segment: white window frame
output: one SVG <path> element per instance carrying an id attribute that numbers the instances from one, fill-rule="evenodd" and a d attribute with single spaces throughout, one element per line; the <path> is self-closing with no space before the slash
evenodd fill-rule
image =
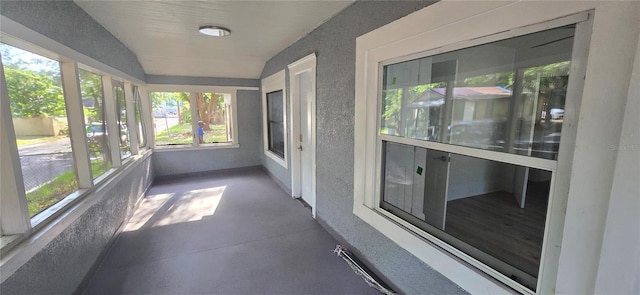
<path id="1" fill-rule="evenodd" d="M 272 160 L 286 169 L 288 168 L 288 142 L 292 135 L 287 132 L 288 128 L 287 119 L 287 114 L 288 110 L 287 105 L 286 74 L 285 69 L 266 78 L 262 79 L 261 86 L 262 95 L 263 131 L 264 154 Z M 284 156 L 283 158 L 269 150 L 268 137 L 267 94 L 273 92 L 282 90 L 283 96 L 283 129 L 284 139 Z"/>
<path id="2" fill-rule="evenodd" d="M 152 114 L 151 99 L 149 95 L 148 87 L 145 85 L 138 85 L 138 89 L 140 97 L 140 105 L 141 119 L 145 122 L 146 126 L 145 139 L 145 146 L 140 148 L 141 152 L 148 149 L 153 146 L 155 141 L 155 137 L 153 131 L 153 123 Z"/>
<path id="3" fill-rule="evenodd" d="M 197 125 L 195 119 L 198 116 L 196 107 L 195 93 L 212 93 L 229 94 L 231 99 L 231 111 L 229 114 L 231 117 L 232 141 L 225 143 L 214 143 L 198 144 L 196 136 L 193 140 L 191 144 L 178 145 L 156 146 L 155 141 L 155 135 L 152 129 L 150 133 L 153 135 L 147 137 L 154 140 L 147 140 L 147 146 L 151 147 L 157 152 L 161 152 L 175 150 L 195 150 L 210 149 L 239 148 L 240 144 L 238 137 L 238 126 L 237 119 L 238 115 L 237 100 L 237 90 L 257 90 L 257 87 L 212 86 L 194 85 L 153 84 L 149 84 L 142 90 L 144 95 L 149 97 L 147 108 L 151 115 L 151 103 L 150 94 L 153 92 L 183 92 L 190 93 L 190 110 L 192 118 L 192 130 L 196 135 Z M 154 126 L 151 122 L 149 126 Z M 148 120 L 152 122 L 151 118 Z"/>
<path id="4" fill-rule="evenodd" d="M 130 151 L 131 155 L 137 155 L 139 151 L 139 140 L 138 138 L 139 134 L 136 116 L 135 107 L 135 99 L 133 89 L 133 84 L 127 81 L 124 82 L 125 104 L 126 112 L 127 128 L 129 131 L 129 139 Z"/>
<path id="5" fill-rule="evenodd" d="M 101 87 L 102 103 L 101 107 L 103 108 L 105 124 L 108 130 L 109 127 L 107 110 L 107 104 L 111 103 L 111 101 L 107 101 L 104 96 L 105 94 L 105 89 L 103 84 L 105 79 L 111 81 L 111 76 L 103 73 L 100 71 L 82 64 L 78 64 L 78 73 L 81 69 L 95 75 L 99 77 L 101 82 Z M 96 177 L 90 169 L 89 170 L 90 175 L 94 184 L 98 184 L 104 177 L 111 172 L 108 170 L 103 173 L 103 174 Z M 83 126 L 86 130 L 86 123 L 83 122 Z M 112 167 L 110 170 L 113 170 L 114 166 L 113 165 L 113 158 L 112 161 Z M 78 77 L 78 83 L 80 83 L 80 79 Z M 109 149 L 109 153 L 111 153 L 111 149 Z M 103 77 L 108 76 L 108 79 Z M 118 159 L 118 164 L 121 161 Z"/>
<path id="6" fill-rule="evenodd" d="M 144 92 L 139 85 L 134 85 L 136 91 L 134 91 L 133 96 L 134 112 L 137 110 L 140 114 L 140 120 L 136 119 L 135 121 L 138 143 L 137 153 L 136 154 L 148 148 L 148 142 L 146 137 L 147 129 L 147 121 L 144 115 L 145 105 L 146 105 L 143 98 Z M 141 132 L 140 128 L 138 125 L 139 124 L 141 125 L 144 132 Z M 142 146 L 140 142 L 145 142 Z M 135 115 L 137 116 L 137 112 Z"/>
<path id="7" fill-rule="evenodd" d="M 66 117 L 69 122 L 69 136 L 72 149 L 72 155 L 78 186 L 76 190 L 70 193 L 61 200 L 31 217 L 28 212 L 26 194 L 24 187 L 15 134 L 11 120 L 10 101 L 8 95 L 4 78 L 4 70 L 1 84 L 3 96 L 2 105 L 6 103 L 7 107 L 3 109 L 8 119 L 2 128 L 6 128 L 7 142 L 2 145 L 2 157 L 11 156 L 13 168 L 9 165 L 1 165 L 8 170 L 3 170 L 3 188 L 3 192 L 0 198 L 4 212 L 10 211 L 10 213 L 2 214 L 2 227 L 6 227 L 11 230 L 2 230 L 2 234 L 20 236 L 3 236 L 3 249 L 12 247 L 28 234 L 42 227 L 73 204 L 84 197 L 94 185 L 92 178 L 88 149 L 86 142 L 86 131 L 84 127 L 80 85 L 78 74 L 78 64 L 73 60 L 62 57 L 43 48 L 28 43 L 3 32 L 1 41 L 6 44 L 58 62 L 65 105 Z M 5 182 L 8 181 L 7 196 L 4 190 Z M 83 124 L 72 124 L 79 121 Z M 15 29 L 11 24 L 9 29 Z M 10 241 L 6 245 L 4 241 Z M 12 161 L 18 159 L 17 163 Z"/>
<path id="8" fill-rule="evenodd" d="M 122 165 L 129 162 L 135 154 L 134 154 L 132 146 L 132 137 L 129 125 L 130 109 L 129 109 L 132 105 L 132 101 L 131 84 L 126 80 L 115 77 L 111 77 L 111 86 L 112 94 L 104 97 L 110 97 L 114 104 L 114 109 L 113 118 L 115 123 L 125 120 L 127 121 L 127 137 L 129 141 L 128 145 L 129 151 L 129 156 L 125 157 L 122 153 L 122 149 L 120 139 L 122 135 L 118 124 L 113 124 L 112 129 L 115 130 L 113 134 L 118 134 L 118 137 L 109 136 L 110 145 L 119 147 L 117 151 L 120 158 L 120 165 Z M 114 86 L 119 83 L 122 87 L 124 99 L 124 109 L 116 109 L 118 106 L 118 99 L 115 95 Z M 122 110 L 125 110 L 125 116 L 122 115 Z M 108 117 L 112 115 L 107 112 Z M 103 88 L 104 86 L 104 80 L 103 82 Z"/>
<path id="9" fill-rule="evenodd" d="M 4 71 L 4 67 L 0 59 L 0 107 L 0 139 L 0 160 L 2 163 L 0 170 L 1 175 L 0 182 L 2 188 L 0 192 L 0 235 L 13 235 L 25 233 L 31 231 L 31 224 L 28 212 L 27 201 L 24 187 L 19 155 L 16 142 L 10 107 L 10 101 L 5 81 Z"/>
<path id="10" fill-rule="evenodd" d="M 108 80 L 110 88 L 112 76 L 101 70 L 95 70 L 92 66 L 80 65 L 76 60 L 83 60 L 100 67 L 104 66 L 54 42 L 0 15 L 3 25 L 1 36 L 1 42 L 59 62 L 61 79 L 66 109 L 66 116 L 69 123 L 70 140 L 72 147 L 72 155 L 78 183 L 78 189 L 31 218 L 28 213 L 26 195 L 23 184 L 22 174 L 19 159 L 10 108 L 2 108 L 1 124 L 2 136 L 0 143 L 2 162 L 6 159 L 11 159 L 7 165 L 2 164 L 2 192 L 0 196 L 2 211 L 0 215 L 2 240 L 2 250 L 7 251 L 18 244 L 32 233 L 41 229 L 68 210 L 75 204 L 81 201 L 94 190 L 96 186 L 102 185 L 122 170 L 117 168 L 122 167 L 118 149 L 114 167 L 93 181 L 92 176 L 82 106 L 79 72 L 79 67 L 101 76 L 103 83 L 103 90 L 107 91 L 103 81 Z M 2 92 L 0 104 L 10 106 L 10 101 L 4 79 L 4 72 L 2 68 L 2 80 L 0 86 Z M 105 107 L 115 108 L 114 100 L 105 99 Z M 145 155 L 131 158 L 126 162 L 131 163 Z M 132 83 L 128 79 L 116 78 L 126 83 Z M 59 50 L 68 56 L 58 54 Z M 57 52 L 52 52 L 49 48 L 53 48 Z M 19 34 L 20 38 L 12 36 Z M 138 83 L 142 82 L 132 79 Z"/>
<path id="11" fill-rule="evenodd" d="M 408 139 L 379 135 L 378 108 L 381 65 L 455 50 L 509 38 L 534 31 L 540 31 L 557 26 L 584 21 L 588 11 L 604 5 L 600 3 L 547 3 L 543 5 L 530 2 L 482 2 L 471 4 L 444 1 L 437 3 L 413 14 L 357 38 L 356 45 L 356 89 L 354 172 L 354 214 L 381 232 L 420 259 L 471 293 L 506 292 L 514 290 L 524 293 L 532 293 L 532 291 L 512 281 L 471 257 L 401 219 L 380 209 L 378 204 L 380 192 L 379 179 L 380 140 L 389 139 L 402 143 Z M 566 115 L 558 162 L 541 159 L 526 159 L 507 154 L 462 147 L 456 147 L 434 142 L 420 142 L 423 147 L 459 153 L 480 155 L 484 158 L 517 164 L 540 168 L 554 172 L 551 190 L 537 293 L 549 293 L 555 289 L 558 272 L 558 260 L 564 223 L 563 208 L 566 204 L 576 136 L 577 114 Z M 566 109 L 576 112 L 580 109 L 580 98 L 584 84 L 583 80 L 590 42 L 592 14 L 588 21 L 580 23 L 577 27 L 572 59 L 582 61 L 572 66 L 570 77 L 574 99 L 567 98 Z M 442 252 L 441 247 L 467 263 L 463 263 Z M 474 269 L 480 269 L 502 282 L 497 282 Z M 504 15 L 517 16 L 505 20 Z"/>

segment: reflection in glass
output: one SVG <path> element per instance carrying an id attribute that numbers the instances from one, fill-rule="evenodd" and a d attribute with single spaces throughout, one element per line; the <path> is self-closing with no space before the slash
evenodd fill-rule
<path id="1" fill-rule="evenodd" d="M 285 135 L 284 132 L 284 119 L 283 90 L 272 92 L 267 94 L 267 100 L 268 144 L 268 149 L 283 158 L 285 153 L 284 146 Z"/>
<path id="2" fill-rule="evenodd" d="M 443 240 L 533 290 L 536 288 L 548 201 L 551 173 L 546 171 L 402 144 L 383 141 L 382 195 L 380 207 Z"/>
<path id="3" fill-rule="evenodd" d="M 131 156 L 129 131 L 128 127 L 126 105 L 124 89 L 124 83 L 115 81 L 113 83 L 113 89 L 114 97 L 116 101 L 117 119 L 117 123 L 119 127 L 119 137 L 121 159 L 125 159 Z"/>
<path id="4" fill-rule="evenodd" d="M 110 169 L 112 164 L 107 131 L 107 123 L 105 117 L 104 100 L 102 86 L 102 76 L 81 69 L 79 70 L 80 86 L 82 96 L 87 142 L 89 150 L 93 179 L 95 179 L 103 174 Z"/>
<path id="5" fill-rule="evenodd" d="M 569 73 L 574 30 L 574 26 L 567 26 L 473 47 L 384 66 L 382 83 L 381 134 L 460 145 L 556 160 L 564 114 L 564 106 Z"/>
<path id="6" fill-rule="evenodd" d="M 551 65 L 532 67 L 521 70 L 520 74 L 523 78 L 521 95 L 516 102 L 514 111 L 518 118 L 513 127 L 515 134 L 513 143 L 511 147 L 513 153 L 556 160 L 557 156 L 564 113 L 564 108 L 569 75 L 570 62 L 559 62 Z"/>

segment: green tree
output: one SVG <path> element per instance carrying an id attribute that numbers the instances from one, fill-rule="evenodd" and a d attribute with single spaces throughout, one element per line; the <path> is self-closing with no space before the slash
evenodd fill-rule
<path id="1" fill-rule="evenodd" d="M 177 93 L 177 100 L 179 103 L 180 101 L 178 110 L 179 112 L 178 117 L 179 115 L 179 121 L 183 123 L 190 123 L 191 121 L 190 102 L 190 93 L 182 92 L 181 93 Z"/>
<path id="2" fill-rule="evenodd" d="M 467 78 L 456 86 L 460 87 L 489 87 L 498 86 L 507 88 L 512 86 L 514 82 L 514 72 L 505 72 L 503 73 L 495 73 L 484 75 Z"/>
<path id="3" fill-rule="evenodd" d="M 190 94 L 185 92 L 152 92 L 151 94 L 152 106 L 154 110 L 162 109 L 166 106 L 176 106 L 176 103 L 179 103 L 178 114 L 179 118 L 179 122 L 184 123 L 190 122 L 191 118 L 190 111 L 189 113 Z"/>
<path id="4" fill-rule="evenodd" d="M 394 129 L 399 127 L 400 116 L 401 110 L 401 105 L 402 89 L 400 88 L 398 89 L 391 89 L 383 91 L 383 110 L 382 117 L 384 121 L 383 124 L 385 128 L 392 128 Z"/>
<path id="5" fill-rule="evenodd" d="M 34 117 L 57 116 L 63 116 L 65 112 L 64 100 L 61 87 L 56 84 L 53 78 L 48 75 L 37 73 L 11 66 L 5 66 L 5 76 L 8 93 L 11 103 L 11 109 L 14 117 Z"/>
<path id="6" fill-rule="evenodd" d="M 571 66 L 569 61 L 560 62 L 536 67 L 532 67 L 525 70 L 524 75 L 525 81 L 530 81 L 535 84 L 527 85 L 525 82 L 525 87 L 533 89 L 535 88 L 536 77 L 538 74 L 540 78 L 556 77 L 567 76 L 569 75 L 570 66 Z"/>
<path id="7" fill-rule="evenodd" d="M 405 104 L 407 105 L 423 99 L 427 99 L 429 91 L 434 88 L 441 88 L 446 87 L 446 82 L 438 82 L 436 83 L 418 85 L 405 88 L 389 89 L 383 90 L 383 110 L 382 115 L 384 128 L 399 128 L 401 119 L 403 92 L 406 91 Z"/>
<path id="8" fill-rule="evenodd" d="M 210 130 L 209 124 L 223 124 L 225 120 L 224 111 L 225 107 L 224 100 L 224 95 L 220 94 L 212 93 L 208 94 L 202 93 L 197 93 L 196 96 L 197 107 L 199 118 L 199 120 L 205 123 L 204 130 Z"/>
<path id="9" fill-rule="evenodd" d="M 81 69 L 79 72 L 80 84 L 81 93 L 83 101 L 89 99 L 93 101 L 93 108 L 84 107 L 84 114 L 87 122 L 103 122 L 104 120 L 102 105 L 102 85 L 101 76 Z"/>

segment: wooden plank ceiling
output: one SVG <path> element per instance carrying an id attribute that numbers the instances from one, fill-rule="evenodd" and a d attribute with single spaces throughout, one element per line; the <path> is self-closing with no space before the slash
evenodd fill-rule
<path id="1" fill-rule="evenodd" d="M 206 77 L 249 78 L 258 78 L 266 61 L 274 55 L 310 32 L 325 21 L 349 5 L 353 1 L 83 1 L 75 0 L 78 5 L 135 53 L 147 74 Z M 199 33 L 197 28 L 202 25 L 216 25 L 229 28 L 233 33 L 229 36 L 219 38 L 209 37 Z"/>

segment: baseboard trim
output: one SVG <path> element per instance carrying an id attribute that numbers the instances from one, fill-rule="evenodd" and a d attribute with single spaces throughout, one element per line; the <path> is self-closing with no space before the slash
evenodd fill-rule
<path id="1" fill-rule="evenodd" d="M 288 187 L 283 183 L 264 166 L 258 166 L 266 173 L 271 177 L 282 190 L 286 192 L 288 196 L 292 196 L 292 192 L 290 188 Z"/>
<path id="2" fill-rule="evenodd" d="M 163 181 L 179 179 L 186 178 L 190 178 L 198 176 L 206 176 L 232 172 L 251 171 L 249 170 L 263 169 L 262 165 L 254 165 L 256 166 L 251 166 L 228 168 L 226 169 L 212 170 L 197 172 L 182 173 L 178 174 L 168 175 L 154 176 L 154 185 Z"/>

